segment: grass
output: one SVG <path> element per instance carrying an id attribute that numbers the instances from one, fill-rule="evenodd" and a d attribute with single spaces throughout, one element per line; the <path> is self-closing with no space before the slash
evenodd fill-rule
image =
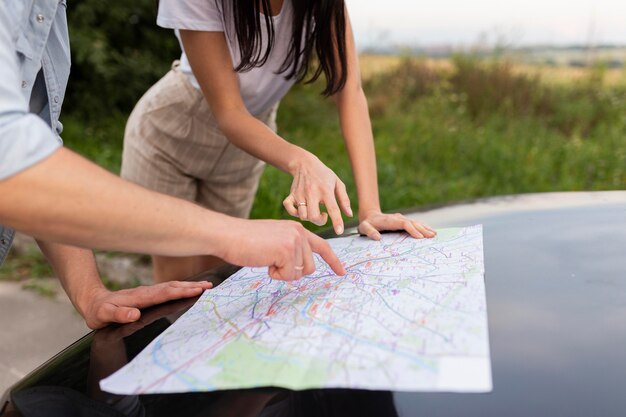
<path id="1" fill-rule="evenodd" d="M 98 164 L 118 175 L 121 164 L 121 151 L 123 144 L 123 136 L 127 115 L 116 113 L 100 118 L 93 118 L 93 120 L 87 122 L 75 116 L 69 115 L 66 117 L 62 117 L 64 128 L 62 135 L 65 146 L 85 156 Z"/>
<path id="2" fill-rule="evenodd" d="M 31 278 L 35 278 L 40 279 L 54 276 L 52 269 L 41 252 L 37 247 L 32 246 L 21 250 L 13 248 L 9 256 L 0 269 L 0 281 L 20 281 Z"/>
<path id="3" fill-rule="evenodd" d="M 626 83 L 614 81 L 625 79 L 603 69 L 576 69 L 574 75 L 566 68 L 559 77 L 555 68 L 531 69 L 502 61 L 478 61 L 464 56 L 444 63 L 410 59 L 366 57 L 363 61 L 366 93 L 370 103 L 378 159 L 381 202 L 384 209 L 393 210 L 414 206 L 483 196 L 531 192 L 621 189 L 626 181 Z M 295 87 L 281 103 L 278 120 L 280 134 L 287 139 L 315 153 L 347 183 L 353 203 L 356 209 L 356 192 L 333 104 L 319 96 L 319 85 Z M 90 125 L 70 115 L 65 117 L 65 140 L 67 145 L 114 172 L 118 173 L 125 115 L 112 115 Z M 269 166 L 262 179 L 252 216 L 256 218 L 289 218 L 280 204 L 292 184 L 289 176 Z"/>
<path id="4" fill-rule="evenodd" d="M 585 78 L 574 78 L 569 84 L 545 82 L 538 74 L 527 74 L 505 61 L 481 62 L 463 56 L 447 65 L 414 59 L 406 59 L 387 69 L 368 77 L 364 87 L 369 99 L 377 151 L 382 207 L 387 210 L 486 196 L 529 192 L 621 189 L 626 182 L 626 91 L 623 85 L 605 85 L 602 72 L 588 70 Z M 355 202 L 355 191 L 333 106 L 317 97 L 315 85 L 297 88 L 284 99 L 279 112 L 279 128 L 284 137 L 314 152 L 346 181 Z M 270 168 L 262 182 L 254 213 L 256 217 L 285 217 L 276 190 L 288 190 L 290 179 Z"/>
<path id="5" fill-rule="evenodd" d="M 32 291 L 44 297 L 52 299 L 56 298 L 58 285 L 53 279 L 54 273 L 41 251 L 35 245 L 25 245 L 20 247 L 14 247 L 5 262 L 0 268 L 0 281 L 11 282 L 20 282 L 23 289 Z"/>
<path id="6" fill-rule="evenodd" d="M 461 56 L 449 61 L 367 57 L 363 59 L 364 85 L 370 106 L 377 154 L 382 209 L 391 210 L 486 196 L 533 192 L 623 189 L 626 181 L 626 75 L 598 67 L 593 69 L 531 68 L 500 60 L 481 61 Z M 296 86 L 283 101 L 278 115 L 279 133 L 286 139 L 315 153 L 346 182 L 354 209 L 358 207 L 355 189 L 334 106 L 320 97 L 321 85 Z M 125 114 L 114 113 L 87 121 L 70 113 L 63 118 L 65 144 L 114 173 L 119 173 Z M 23 281 L 25 287 L 46 296 L 53 297 L 48 278 L 54 275 L 43 257 L 35 247 L 13 252 L 0 271 L 0 280 Z M 261 181 L 252 214 L 253 218 L 290 218 L 280 203 L 290 190 L 291 177 L 269 166 Z M 138 286 L 138 279 L 123 285 L 105 276 L 103 280 L 110 289 Z"/>

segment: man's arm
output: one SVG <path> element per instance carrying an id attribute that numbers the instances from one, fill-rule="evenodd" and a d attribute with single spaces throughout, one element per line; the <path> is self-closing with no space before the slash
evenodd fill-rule
<path id="1" fill-rule="evenodd" d="M 296 279 L 315 270 L 311 251 L 318 252 L 338 274 L 345 274 L 345 270 L 326 242 L 294 222 L 238 219 L 210 211 L 192 203 L 150 191 L 121 179 L 66 149 L 59 149 L 48 158 L 22 172 L 0 182 L 0 194 L 12 197 L 0 199 L 0 222 L 40 239 L 91 248 L 155 254 L 170 256 L 215 255 L 233 264 L 249 266 L 270 266 L 270 276 L 279 279 Z"/>
<path id="2" fill-rule="evenodd" d="M 92 329 L 99 329 L 111 323 L 128 323 L 138 320 L 141 316 L 139 309 L 169 301 L 201 295 L 204 290 L 212 288 L 212 284 L 208 282 L 172 282 L 151 286 L 145 286 L 113 292 L 106 289 L 100 278 L 92 251 L 62 244 L 46 242 L 39 240 L 38 244 L 48 259 L 74 306 L 84 319 L 88 327 Z"/>
<path id="3" fill-rule="evenodd" d="M 105 288 L 100 278 L 93 252 L 89 250 L 41 240 L 37 240 L 37 243 L 51 265 L 55 273 L 72 303 L 79 313 L 84 317 L 88 301 L 88 295 L 92 290 Z"/>

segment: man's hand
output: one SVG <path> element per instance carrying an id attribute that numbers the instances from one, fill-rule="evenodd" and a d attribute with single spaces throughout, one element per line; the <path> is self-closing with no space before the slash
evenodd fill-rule
<path id="1" fill-rule="evenodd" d="M 315 271 L 313 252 L 318 253 L 328 264 L 337 275 L 346 275 L 345 268 L 325 240 L 305 229 L 301 224 L 291 221 L 255 220 L 246 220 L 240 222 L 237 227 L 241 227 L 241 237 L 245 234 L 245 238 L 231 240 L 224 243 L 224 251 L 221 257 L 227 261 L 236 265 L 257 266 L 268 266 L 269 275 L 274 279 L 290 281 L 298 279 Z"/>
<path id="2" fill-rule="evenodd" d="M 88 293 L 84 302 L 85 307 L 80 309 L 88 327 L 92 329 L 99 329 L 111 323 L 128 323 L 138 321 L 141 315 L 140 309 L 163 303 L 168 301 L 198 296 L 205 290 L 213 287 L 211 282 L 189 282 L 174 281 L 150 286 L 144 286 L 112 292 L 104 288 L 95 288 Z"/>

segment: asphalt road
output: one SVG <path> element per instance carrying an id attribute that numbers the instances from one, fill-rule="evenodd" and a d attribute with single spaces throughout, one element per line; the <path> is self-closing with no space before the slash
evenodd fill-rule
<path id="1" fill-rule="evenodd" d="M 89 331 L 84 322 L 61 290 L 59 300 L 48 299 L 32 292 L 23 290 L 20 283 L 0 282 L 0 395 L 11 385 Z"/>

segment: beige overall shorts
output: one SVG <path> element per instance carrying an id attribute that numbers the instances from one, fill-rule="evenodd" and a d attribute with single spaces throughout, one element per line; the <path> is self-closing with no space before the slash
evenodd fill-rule
<path id="1" fill-rule="evenodd" d="M 236 217 L 248 218 L 264 166 L 263 162 L 234 146 L 219 129 L 212 113 L 201 91 L 195 88 L 179 69 L 176 61 L 169 72 L 144 94 L 129 117 L 125 131 L 121 177 L 149 189 L 195 202 L 210 209 Z M 264 113 L 254 116 L 275 131 L 277 105 Z"/>

